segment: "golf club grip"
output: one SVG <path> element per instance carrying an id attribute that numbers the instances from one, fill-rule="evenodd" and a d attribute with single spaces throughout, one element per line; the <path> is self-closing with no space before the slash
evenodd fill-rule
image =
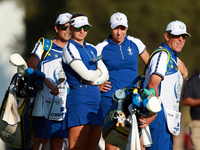
<path id="1" fill-rule="evenodd" d="M 38 150 L 41 150 L 42 148 L 42 143 L 41 143 Z"/>

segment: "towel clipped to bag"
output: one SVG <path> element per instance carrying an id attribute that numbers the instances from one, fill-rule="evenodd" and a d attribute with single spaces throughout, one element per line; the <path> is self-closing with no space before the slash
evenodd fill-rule
<path id="1" fill-rule="evenodd" d="M 128 137 L 128 141 L 126 145 L 126 150 L 141 150 L 140 141 L 138 133 L 139 133 L 137 121 L 136 116 L 132 111 L 133 105 L 133 103 L 128 106 L 129 113 L 130 111 L 131 118 L 132 128 L 131 126 L 130 131 Z"/>
<path id="2" fill-rule="evenodd" d="M 16 76 L 15 79 L 14 79 L 9 87 L 9 91 L 8 98 L 5 110 L 4 115 L 2 120 L 6 122 L 10 125 L 14 125 L 18 123 L 19 121 L 20 123 L 20 116 L 18 111 L 18 107 L 16 95 L 14 88 L 15 86 L 15 82 Z"/>

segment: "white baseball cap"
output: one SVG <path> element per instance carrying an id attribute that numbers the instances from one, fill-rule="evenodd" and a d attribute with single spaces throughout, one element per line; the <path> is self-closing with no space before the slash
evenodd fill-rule
<path id="1" fill-rule="evenodd" d="M 59 15 L 56 20 L 55 24 L 64 24 L 70 21 L 70 20 L 72 16 L 70 13 L 63 13 Z"/>
<path id="2" fill-rule="evenodd" d="M 80 27 L 87 25 L 91 26 L 88 21 L 88 18 L 85 16 L 80 16 L 76 17 L 72 19 L 71 18 L 70 25 L 75 27 L 77 28 Z"/>
<path id="3" fill-rule="evenodd" d="M 192 36 L 188 33 L 187 33 L 186 29 L 186 25 L 182 22 L 177 20 L 175 21 L 173 21 L 168 24 L 165 31 L 173 35 L 180 35 L 185 34 L 191 37 Z"/>
<path id="4" fill-rule="evenodd" d="M 116 13 L 115 13 L 111 16 L 110 21 L 110 27 L 113 29 L 118 26 L 121 25 L 127 27 L 128 27 L 128 21 L 126 15 L 122 13 L 118 12 Z"/>

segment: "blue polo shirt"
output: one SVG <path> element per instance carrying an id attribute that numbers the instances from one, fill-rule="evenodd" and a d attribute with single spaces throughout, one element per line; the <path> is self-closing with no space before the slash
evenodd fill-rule
<path id="1" fill-rule="evenodd" d="M 87 68 L 89 70 L 96 70 L 97 66 L 97 62 L 93 62 L 92 59 L 96 57 L 97 53 L 97 52 L 94 46 L 84 41 L 84 46 L 70 39 L 69 39 L 68 43 L 65 46 L 63 51 L 64 55 L 66 53 L 68 53 L 67 58 L 63 57 L 63 62 L 62 64 L 68 80 L 69 86 L 73 86 L 82 84 L 80 75 L 79 75 L 69 66 L 72 61 L 77 60 L 81 60 Z"/>
<path id="2" fill-rule="evenodd" d="M 109 81 L 111 81 L 111 85 L 112 87 L 110 91 L 101 93 L 103 97 L 104 96 L 112 97 L 114 91 L 118 89 L 122 89 L 126 87 L 137 77 L 138 71 L 138 58 L 137 60 L 138 55 L 142 54 L 146 48 L 146 47 L 142 42 L 140 39 L 132 37 L 133 36 L 125 36 L 125 40 L 120 45 L 116 43 L 114 43 L 111 39 L 112 36 L 110 35 L 107 40 L 105 40 L 97 45 L 96 48 L 98 52 L 98 55 L 102 54 L 103 58 L 104 59 L 102 59 L 107 68 L 109 72 Z M 133 86 L 137 86 L 136 84 Z"/>

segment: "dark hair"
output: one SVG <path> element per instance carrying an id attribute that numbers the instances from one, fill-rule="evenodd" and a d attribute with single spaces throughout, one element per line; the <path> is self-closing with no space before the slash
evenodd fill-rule
<path id="1" fill-rule="evenodd" d="M 75 13 L 77 14 L 73 14 L 71 18 L 71 19 L 81 16 L 86 16 L 86 15 L 79 13 Z"/>

